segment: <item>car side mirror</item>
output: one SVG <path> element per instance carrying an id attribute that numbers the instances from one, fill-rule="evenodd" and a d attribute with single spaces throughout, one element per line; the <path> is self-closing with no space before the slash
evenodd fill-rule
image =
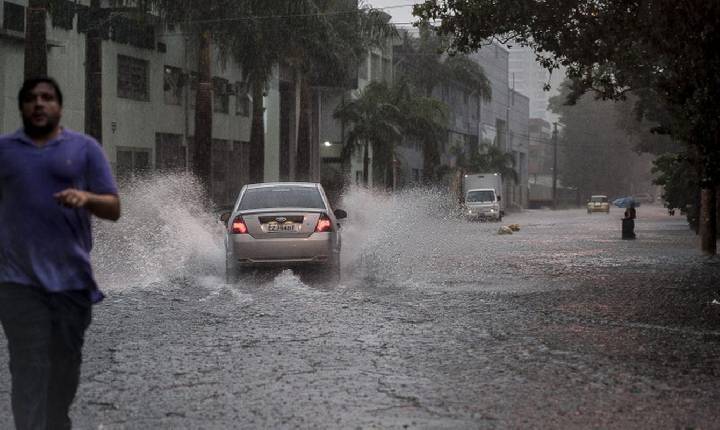
<path id="1" fill-rule="evenodd" d="M 497 197 L 497 201 L 501 201 L 501 197 L 499 194 Z"/>
<path id="2" fill-rule="evenodd" d="M 220 216 L 220 221 L 223 223 L 227 223 L 228 219 L 229 220 L 231 213 L 229 212 L 223 212 Z"/>
<path id="3" fill-rule="evenodd" d="M 341 209 L 335 209 L 333 212 L 336 218 L 339 219 L 343 219 L 347 218 L 347 212 Z"/>

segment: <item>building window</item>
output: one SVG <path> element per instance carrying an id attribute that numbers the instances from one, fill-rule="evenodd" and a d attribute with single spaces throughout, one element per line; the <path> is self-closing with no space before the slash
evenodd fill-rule
<path id="1" fill-rule="evenodd" d="M 156 169 L 162 171 L 181 171 L 185 169 L 186 163 L 186 147 L 182 145 L 183 136 L 179 134 L 156 133 L 155 162 Z"/>
<path id="2" fill-rule="evenodd" d="M 116 174 L 119 179 L 128 179 L 134 176 L 143 174 L 149 172 L 151 164 L 150 163 L 150 149 L 142 148 L 118 147 L 116 151 Z"/>
<path id="3" fill-rule="evenodd" d="M 220 113 L 229 113 L 229 84 L 228 80 L 222 78 L 214 77 L 212 79 L 213 101 L 213 111 Z"/>
<path id="4" fill-rule="evenodd" d="M 122 55 L 118 55 L 117 59 L 118 63 L 118 74 L 117 89 L 118 97 L 141 101 L 149 101 L 148 74 L 148 61 L 132 57 Z"/>
<path id="5" fill-rule="evenodd" d="M 182 72 L 180 68 L 169 66 L 164 66 L 164 82 L 163 86 L 164 90 L 164 103 L 170 105 L 180 105 L 182 100 L 183 84 L 184 86 Z"/>
<path id="6" fill-rule="evenodd" d="M 5 1 L 3 9 L 3 29 L 24 33 L 25 31 L 25 7 L 21 5 Z"/>
<path id="7" fill-rule="evenodd" d="M 53 26 L 67 30 L 73 30 L 73 22 L 75 14 L 75 4 L 68 0 L 59 0 L 56 10 L 50 15 Z"/>
<path id="8" fill-rule="evenodd" d="M 236 114 L 245 117 L 249 117 L 251 109 L 251 102 L 250 97 L 248 93 L 248 84 L 244 82 L 236 82 Z"/>

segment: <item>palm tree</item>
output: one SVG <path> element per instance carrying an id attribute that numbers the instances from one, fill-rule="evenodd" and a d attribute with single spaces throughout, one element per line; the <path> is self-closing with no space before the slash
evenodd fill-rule
<path id="1" fill-rule="evenodd" d="M 447 124 L 447 107 L 439 100 L 414 96 L 407 82 L 400 81 L 391 86 L 381 82 L 372 82 L 359 93 L 357 97 L 339 106 L 335 113 L 335 117 L 350 124 L 351 128 L 347 136 L 347 143 L 343 149 L 343 157 L 347 159 L 356 150 L 361 149 L 363 153 L 363 183 L 367 186 L 369 173 L 368 146 L 372 146 L 374 166 L 394 174 L 393 163 L 396 158 L 396 146 L 407 136 L 426 142 L 434 143 L 444 135 Z"/>
<path id="2" fill-rule="evenodd" d="M 396 62 L 402 78 L 406 80 L 420 93 L 424 95 L 426 99 L 431 99 L 436 88 L 442 85 L 458 85 L 465 88 L 470 94 L 474 94 L 487 101 L 491 99 L 491 86 L 481 66 L 466 55 L 459 54 L 448 56 L 444 54 L 449 45 L 447 39 L 438 36 L 426 25 L 420 25 L 418 37 L 411 36 L 408 32 L 403 33 L 402 42 L 396 49 Z M 430 139 L 426 133 L 423 140 L 423 179 L 428 182 L 434 179 L 436 169 L 439 163 L 439 152 L 437 144 L 448 137 L 439 130 Z"/>
<path id="3" fill-rule="evenodd" d="M 250 142 L 251 152 L 251 181 L 263 181 L 264 123 L 262 97 L 275 67 L 282 63 L 293 71 L 296 78 L 296 90 L 300 97 L 300 108 L 297 135 L 298 148 L 296 173 L 299 178 L 308 179 L 311 154 L 312 110 L 313 87 L 317 84 L 340 87 L 357 65 L 357 61 L 367 48 L 389 34 L 387 20 L 379 11 L 362 6 L 358 7 L 355 1 L 345 0 L 244 0 L 239 10 L 243 19 L 242 25 L 227 29 L 224 39 L 228 41 L 227 52 L 240 64 L 253 96 L 253 111 Z"/>
<path id="4" fill-rule="evenodd" d="M 395 28 L 388 23 L 389 16 L 378 10 L 370 8 L 353 0 L 314 0 L 314 7 L 311 12 L 318 15 L 318 20 L 309 22 L 303 29 L 301 33 L 289 47 L 288 63 L 297 73 L 300 98 L 300 109 L 298 133 L 298 142 L 297 173 L 300 179 L 310 179 L 310 166 L 313 143 L 312 138 L 312 101 L 315 85 L 337 87 L 343 87 L 348 78 L 355 72 L 360 61 L 371 47 L 380 47 L 397 34 Z M 355 13 L 347 12 L 355 9 Z"/>
<path id="5" fill-rule="evenodd" d="M 221 36 L 227 34 L 228 27 L 237 27 L 236 23 L 231 20 L 224 20 L 223 17 L 234 16 L 241 12 L 245 2 L 234 0 L 149 0 L 143 3 L 146 7 L 155 6 L 166 21 L 182 25 L 184 31 L 190 32 L 197 37 L 198 45 L 198 79 L 196 95 L 194 125 L 195 130 L 194 137 L 192 170 L 209 193 L 211 166 L 212 121 L 212 84 L 211 47 L 213 43 L 219 46 L 225 45 L 229 41 Z M 222 48 L 220 52 L 227 52 Z"/>
<path id="6" fill-rule="evenodd" d="M 466 162 L 463 162 L 460 167 L 473 172 L 490 172 L 499 173 L 505 178 L 510 179 L 517 183 L 518 175 L 515 169 L 515 159 L 511 153 L 504 152 L 500 147 L 491 144 L 487 142 L 483 142 L 479 147 L 477 151 L 472 151 Z"/>
<path id="7" fill-rule="evenodd" d="M 394 154 L 395 145 L 402 138 L 402 112 L 391 94 L 391 90 L 386 83 L 373 82 L 360 91 L 356 98 L 350 100 L 340 105 L 334 114 L 335 118 L 352 125 L 347 135 L 347 140 L 344 146 L 342 155 L 344 159 L 348 159 L 357 150 L 363 150 L 363 185 L 367 186 L 369 174 L 369 147 L 372 146 L 374 156 L 388 158 L 388 154 Z"/>

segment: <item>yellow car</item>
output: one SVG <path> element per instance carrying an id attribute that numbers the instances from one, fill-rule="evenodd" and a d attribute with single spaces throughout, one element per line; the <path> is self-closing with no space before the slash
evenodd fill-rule
<path id="1" fill-rule="evenodd" d="M 592 195 L 590 199 L 587 204 L 587 213 L 590 214 L 594 212 L 602 212 L 609 213 L 610 205 L 608 201 L 608 197 L 604 195 Z"/>

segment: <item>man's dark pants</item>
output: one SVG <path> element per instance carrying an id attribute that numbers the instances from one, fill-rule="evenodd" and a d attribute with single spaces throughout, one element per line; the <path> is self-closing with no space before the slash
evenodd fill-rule
<path id="1" fill-rule="evenodd" d="M 71 423 L 68 413 L 79 383 L 81 356 L 84 334 L 91 321 L 91 302 L 87 291 L 78 291 L 58 293 L 49 293 L 39 288 L 13 284 L 0 284 L 0 318 L 8 343 L 12 384 L 12 409 L 17 430 L 34 429 L 71 429 Z"/>

